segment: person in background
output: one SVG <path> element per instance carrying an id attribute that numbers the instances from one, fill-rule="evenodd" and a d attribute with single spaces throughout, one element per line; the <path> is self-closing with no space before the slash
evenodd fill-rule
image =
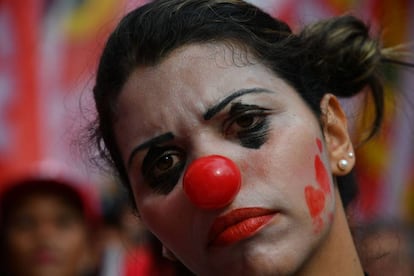
<path id="1" fill-rule="evenodd" d="M 99 274 L 99 252 L 95 251 L 94 236 L 100 225 L 100 211 L 99 202 L 93 191 L 88 187 L 56 166 L 42 165 L 31 168 L 29 173 L 14 178 L 6 183 L 1 183 L 0 190 L 0 238 L 1 254 L 0 259 L 1 275 L 20 276 L 93 276 Z"/>

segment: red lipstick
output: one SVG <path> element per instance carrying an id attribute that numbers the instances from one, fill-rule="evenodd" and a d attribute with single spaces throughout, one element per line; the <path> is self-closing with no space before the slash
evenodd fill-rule
<path id="1" fill-rule="evenodd" d="M 225 246 L 253 236 L 256 233 L 266 224 L 267 224 L 276 213 L 276 211 L 262 208 L 243 208 L 241 209 L 236 209 L 225 215 L 217 218 L 214 222 L 209 232 L 208 239 L 208 246 Z"/>

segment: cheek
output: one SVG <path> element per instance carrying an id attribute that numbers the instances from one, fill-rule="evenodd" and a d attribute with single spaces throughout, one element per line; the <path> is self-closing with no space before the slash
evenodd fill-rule
<path id="1" fill-rule="evenodd" d="M 9 233 L 6 239 L 7 243 L 6 244 L 7 256 L 5 256 L 11 267 L 18 267 L 22 265 L 29 265 L 31 253 L 35 247 L 35 242 L 31 235 L 26 233 L 25 234 L 21 233 L 17 234 L 18 233 Z"/>
<path id="2" fill-rule="evenodd" d="M 254 177 L 257 177 L 259 179 L 266 179 L 270 175 L 275 173 L 271 170 L 272 166 L 260 165 L 256 164 L 270 164 L 274 163 L 274 161 L 271 154 L 267 155 L 267 154 L 263 155 L 262 152 L 256 151 L 252 151 L 246 156 L 241 158 L 239 162 L 240 170 L 242 174 L 242 186 L 246 185 L 247 179 L 246 172 L 254 172 Z"/>
<path id="3" fill-rule="evenodd" d="M 312 218 L 314 226 L 314 229 L 315 233 L 319 233 L 323 228 L 324 224 L 321 214 L 325 208 L 326 197 L 325 193 L 321 190 L 313 187 L 314 186 L 308 185 L 305 188 L 305 197 L 308 207 L 310 215 Z"/>
<path id="4" fill-rule="evenodd" d="M 70 250 L 75 251 L 80 248 L 83 248 L 88 239 L 87 238 L 87 231 L 83 226 L 79 225 L 79 226 L 75 227 L 70 230 L 66 231 L 65 230 L 66 234 L 62 233 L 61 237 L 65 237 L 67 238 L 61 239 L 65 241 L 66 247 Z"/>
<path id="5" fill-rule="evenodd" d="M 318 138 L 316 138 L 317 153 L 314 158 L 314 178 L 310 180 L 310 184 L 305 186 L 304 193 L 305 199 L 308 207 L 309 213 L 313 221 L 314 225 L 314 229 L 316 233 L 320 232 L 323 228 L 326 221 L 330 222 L 332 215 L 332 210 L 329 211 L 328 202 L 332 202 L 333 197 L 331 192 L 331 188 L 332 184 L 331 178 L 325 165 L 322 161 L 320 156 L 323 152 L 323 148 L 321 140 Z M 327 215 L 323 214 L 327 213 Z"/>
<path id="6" fill-rule="evenodd" d="M 282 201 L 286 200 L 286 204 L 304 211 L 307 211 L 308 206 L 303 195 L 305 187 L 314 177 L 313 159 L 315 155 L 314 133 L 305 128 L 301 133 L 307 132 L 303 135 L 297 136 L 297 128 L 291 131 L 271 133 L 268 140 L 259 150 L 252 150 L 240 161 L 240 165 L 243 176 L 244 185 L 255 185 L 258 183 L 263 183 L 263 191 L 259 192 L 267 198 L 278 197 L 277 200 Z"/>
<path id="7" fill-rule="evenodd" d="M 139 210 L 142 221 L 148 229 L 160 239 L 164 244 L 173 246 L 171 249 L 175 249 L 178 243 L 189 243 L 185 241 L 189 237 L 190 229 L 192 229 L 191 217 L 193 216 L 192 211 L 192 207 L 188 205 L 187 201 L 184 197 L 183 193 L 178 192 L 181 189 L 176 189 L 166 196 L 161 195 L 149 196 L 141 201 L 140 200 Z"/>
<path id="8" fill-rule="evenodd" d="M 330 177 L 326 168 L 319 155 L 316 155 L 315 158 L 314 162 L 314 166 L 316 178 L 316 182 L 323 191 L 324 193 L 329 194 L 331 193 L 331 182 Z"/>
<path id="9" fill-rule="evenodd" d="M 307 185 L 305 188 L 305 197 L 309 210 L 309 212 L 312 218 L 318 218 L 322 212 L 325 207 L 325 201 L 326 197 L 325 193 L 321 190 L 313 187 L 314 186 Z"/>
<path id="10" fill-rule="evenodd" d="M 24 254 L 30 251 L 30 249 L 34 247 L 34 242 L 31 234 L 29 233 L 10 233 L 7 237 L 7 246 L 9 250 L 10 251 L 14 252 L 17 254 Z"/>

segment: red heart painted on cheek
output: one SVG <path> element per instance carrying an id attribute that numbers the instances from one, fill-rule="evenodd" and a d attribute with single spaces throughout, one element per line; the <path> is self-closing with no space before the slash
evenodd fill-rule
<path id="1" fill-rule="evenodd" d="M 316 218 L 321 213 L 324 208 L 325 204 L 325 195 L 323 191 L 315 188 L 309 185 L 305 187 L 305 196 L 308 207 L 312 218 Z"/>
<path id="2" fill-rule="evenodd" d="M 326 168 L 318 155 L 316 156 L 315 157 L 314 163 L 315 169 L 316 179 L 319 185 L 325 193 L 330 193 L 330 178 Z"/>
<path id="3" fill-rule="evenodd" d="M 318 138 L 316 138 L 316 142 L 320 153 L 322 153 L 322 141 Z"/>

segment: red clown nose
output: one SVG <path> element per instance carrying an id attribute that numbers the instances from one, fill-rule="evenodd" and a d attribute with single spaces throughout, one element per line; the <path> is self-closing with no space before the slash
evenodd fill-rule
<path id="1" fill-rule="evenodd" d="M 236 164 L 231 160 L 225 157 L 217 155 L 212 155 L 210 156 L 202 157 L 194 161 L 188 168 L 184 175 L 183 182 L 184 190 L 191 202 L 198 207 L 204 209 L 216 209 L 224 207 L 232 202 L 240 189 L 241 181 L 241 174 Z"/>

